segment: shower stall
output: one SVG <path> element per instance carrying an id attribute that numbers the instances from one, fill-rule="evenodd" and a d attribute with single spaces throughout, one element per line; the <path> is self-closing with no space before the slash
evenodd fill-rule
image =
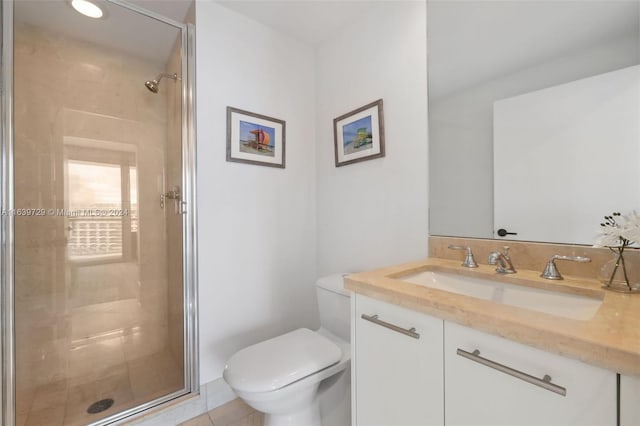
<path id="1" fill-rule="evenodd" d="M 186 19 L 171 18 L 144 8 L 154 5 L 140 1 L 106 0 L 92 2 L 100 16 L 83 16 L 74 8 L 85 0 L 10 0 L 1 2 L 2 34 L 2 161 L 0 165 L 1 240 L 2 426 L 103 425 L 117 423 L 169 401 L 198 391 L 196 300 L 194 73 L 194 27 L 186 22 L 190 13 L 182 0 L 174 2 L 185 9 Z"/>

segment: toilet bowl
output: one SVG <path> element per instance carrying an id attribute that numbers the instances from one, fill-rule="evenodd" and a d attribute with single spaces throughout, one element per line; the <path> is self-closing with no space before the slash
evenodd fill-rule
<path id="1" fill-rule="evenodd" d="M 322 426 L 323 413 L 331 413 L 332 426 L 346 426 L 350 424 L 350 406 L 349 378 L 350 353 L 349 334 L 349 293 L 342 288 L 342 274 L 320 279 L 317 284 L 319 306 L 321 313 L 321 328 L 315 331 L 301 328 L 242 349 L 229 358 L 223 374 L 224 379 L 239 397 L 255 409 L 264 413 L 264 426 Z M 325 328 L 325 323 L 333 329 Z M 340 409 L 342 404 L 347 409 Z"/>

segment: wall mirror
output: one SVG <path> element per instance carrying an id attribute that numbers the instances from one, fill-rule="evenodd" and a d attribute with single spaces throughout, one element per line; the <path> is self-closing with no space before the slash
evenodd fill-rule
<path id="1" fill-rule="evenodd" d="M 616 211 L 640 210 L 640 46 L 640 1 L 427 1 L 428 32 L 430 231 L 432 235 L 583 244 L 592 245 L 603 215 Z M 500 228 L 510 234 L 499 235 Z"/>

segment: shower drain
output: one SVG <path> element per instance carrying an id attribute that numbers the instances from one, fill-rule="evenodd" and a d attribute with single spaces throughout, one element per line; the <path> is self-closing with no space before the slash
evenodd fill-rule
<path id="1" fill-rule="evenodd" d="M 87 413 L 92 414 L 94 414 L 99 413 L 108 409 L 114 404 L 114 400 L 110 398 L 106 398 L 95 402 L 88 407 L 87 412 Z"/>

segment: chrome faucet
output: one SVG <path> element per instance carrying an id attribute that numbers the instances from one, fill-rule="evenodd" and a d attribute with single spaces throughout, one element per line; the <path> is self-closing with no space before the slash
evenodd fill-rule
<path id="1" fill-rule="evenodd" d="M 517 273 L 513 266 L 511 259 L 508 253 L 509 249 L 508 245 L 503 247 L 503 252 L 493 251 L 489 254 L 488 263 L 491 265 L 497 265 L 496 270 L 497 273 L 504 274 Z"/>
<path id="2" fill-rule="evenodd" d="M 543 272 L 540 276 L 543 278 L 553 280 L 562 280 L 563 278 L 556 267 L 555 260 L 567 260 L 579 262 L 591 262 L 591 259 L 587 257 L 577 256 L 571 256 L 553 255 L 547 263 L 545 268 Z"/>
<path id="3" fill-rule="evenodd" d="M 460 250 L 466 250 L 466 255 L 462 265 L 463 267 L 474 268 L 478 267 L 478 265 L 475 260 L 472 252 L 471 247 L 467 246 L 455 245 L 449 245 L 448 247 L 449 249 Z"/>

